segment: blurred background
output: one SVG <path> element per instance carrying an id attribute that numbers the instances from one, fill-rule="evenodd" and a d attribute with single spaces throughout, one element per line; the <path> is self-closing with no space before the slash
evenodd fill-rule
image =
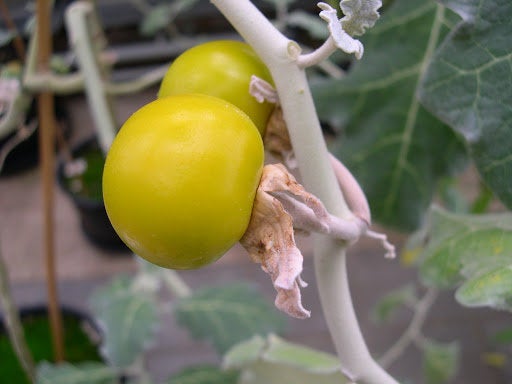
<path id="1" fill-rule="evenodd" d="M 97 135 L 97 122 L 89 104 L 90 90 L 78 89 L 55 94 L 55 112 L 56 116 L 54 206 L 53 224 L 59 299 L 64 306 L 90 314 L 90 295 L 100 286 L 119 274 L 134 275 L 139 267 L 136 259 L 123 245 L 109 226 L 97 189 L 99 181 L 93 177 L 102 173 L 102 156 Z M 96 0 L 95 4 L 106 42 L 102 57 L 108 64 L 108 78 L 113 84 L 132 81 L 142 74 L 159 70 L 185 49 L 206 40 L 222 38 L 239 38 L 215 8 L 208 1 L 160 1 Z M 12 292 L 18 307 L 43 306 L 47 301 L 44 255 L 44 230 L 42 180 L 39 157 L 39 143 L 36 101 L 29 96 L 23 125 L 35 127 L 33 133 L 7 155 L 0 177 L 0 240 L 1 254 L 7 265 Z M 510 314 L 488 309 L 467 309 L 455 302 L 452 290 L 440 293 L 428 314 L 422 333 L 443 343 L 460 342 L 459 367 L 464 367 L 448 382 L 459 383 L 512 383 L 512 372 L 504 351 L 491 342 L 492 335 L 510 324 Z M 364 239 L 349 249 L 348 265 L 353 301 L 369 348 L 377 357 L 389 349 L 409 325 L 414 312 L 407 308 L 396 308 L 392 320 L 384 323 L 375 320 L 375 309 L 384 293 L 399 289 L 418 279 L 418 271 L 401 258 L 386 261 L 379 243 L 369 239 Z M 219 357 L 208 341 L 195 340 L 171 318 L 166 317 L 159 329 L 159 342 L 148 350 L 145 360 L 155 380 L 162 380 L 188 366 L 198 363 L 218 363 Z M 201 270 L 180 272 L 180 276 L 193 288 L 241 281 L 256 286 L 269 303 L 273 303 L 275 293 L 270 280 L 238 244 L 217 262 Z M 310 320 L 287 319 L 283 338 L 326 352 L 334 353 L 315 288 L 311 240 L 298 235 L 298 242 L 305 258 L 303 279 L 310 284 L 303 292 L 303 305 L 313 312 Z M 23 70 L 26 58 L 20 58 L 8 19 L 15 23 L 27 51 L 35 9 L 34 1 L 2 0 L 0 63 L 4 79 Z M 55 72 L 64 76 L 75 73 L 79 66 L 70 44 L 64 20 L 65 10 L 73 1 L 55 1 L 52 22 L 53 59 L 51 65 Z M 154 81 L 133 92 L 106 96 L 114 112 L 117 127 L 140 107 L 155 99 L 159 84 Z M 391 373 L 409 383 L 425 383 L 423 352 L 413 345 L 390 368 Z M 315 4 L 308 1 L 277 2 L 253 1 L 270 17 L 277 20 L 280 11 L 301 9 L 310 16 L 317 12 Z M 304 26 L 310 19 L 297 17 L 287 28 L 293 37 L 313 46 L 319 43 L 318 35 L 308 32 Z M 408 239 L 408 232 L 376 226 L 384 231 L 400 253 Z M 465 170 L 462 180 L 465 189 L 470 194 L 479 184 L 473 169 Z M 82 179 L 67 176 L 70 166 L 80 167 L 84 158 L 89 165 Z M 0 150 L 16 133 L 17 127 L 0 135 Z M 341 69 L 350 65 L 341 54 L 336 63 Z M 333 130 L 326 126 L 326 135 L 333 135 Z M 86 189 L 85 194 L 77 197 L 75 192 Z M 91 155 L 84 152 L 92 147 Z"/>

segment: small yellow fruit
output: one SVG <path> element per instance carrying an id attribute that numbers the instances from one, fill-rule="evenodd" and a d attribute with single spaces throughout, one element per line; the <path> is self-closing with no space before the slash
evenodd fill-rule
<path id="1" fill-rule="evenodd" d="M 113 226 L 123 241 L 137 254 L 155 264 L 172 269 L 186 269 L 197 268 L 215 261 L 242 237 L 250 220 L 254 197 L 260 180 L 264 157 L 262 139 L 256 127 L 247 115 L 231 104 L 223 100 L 205 95 L 191 94 L 160 98 L 141 108 L 126 121 L 115 139 L 107 156 L 103 177 L 103 192 L 106 209 Z"/>

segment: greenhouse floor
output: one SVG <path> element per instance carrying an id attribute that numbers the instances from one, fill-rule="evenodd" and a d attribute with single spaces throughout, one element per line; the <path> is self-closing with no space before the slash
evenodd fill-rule
<path id="1" fill-rule="evenodd" d="M 20 173 L 0 178 L 0 239 L 2 256 L 7 260 L 14 297 L 20 306 L 46 301 L 45 272 L 43 256 L 41 177 L 37 167 Z M 105 251 L 91 244 L 82 234 L 77 214 L 68 198 L 56 184 L 55 189 L 55 252 L 59 282 L 59 297 L 63 304 L 88 311 L 88 297 L 95 287 L 118 273 L 134 272 L 135 262 L 129 253 Z M 425 335 L 439 341 L 447 342 L 461 340 L 461 369 L 454 383 L 477 384 L 490 383 L 503 384 L 512 382 L 510 363 L 502 369 L 485 363 L 487 354 L 495 351 L 490 339 L 495 332 L 512 323 L 510 314 L 482 309 L 465 309 L 454 302 L 453 293 L 442 293 L 429 314 Z M 385 352 L 402 333 L 410 323 L 411 313 L 405 309 L 388 325 L 376 325 L 370 318 L 371 309 L 382 294 L 414 280 L 415 269 L 403 267 L 398 260 L 393 261 L 385 260 L 379 243 L 364 240 L 350 249 L 348 263 L 353 301 L 369 348 L 376 356 Z M 193 341 L 169 319 L 161 331 L 160 343 L 150 350 L 147 361 L 156 379 L 162 379 L 188 365 L 216 361 L 214 350 L 204 343 Z M 253 264 L 242 249 L 237 246 L 218 262 L 204 269 L 182 273 L 183 278 L 193 287 L 232 281 L 249 281 L 258 285 L 272 303 L 274 294 L 270 281 L 257 264 Z M 311 284 L 304 291 L 303 301 L 306 308 L 312 310 L 312 318 L 307 320 L 290 320 L 288 330 L 284 337 L 332 353 L 333 348 L 323 319 L 315 287 L 310 242 L 306 237 L 298 240 L 305 256 L 304 279 Z M 93 125 L 87 105 L 82 96 L 72 96 L 65 99 L 72 127 L 72 142 L 88 136 Z M 420 353 L 412 346 L 391 368 L 391 372 L 403 381 L 422 383 Z M 120 122 L 139 107 L 154 97 L 155 91 L 151 90 L 136 97 L 119 98 L 116 103 Z M 390 233 L 390 238 L 399 248 L 405 238 L 398 233 Z"/>

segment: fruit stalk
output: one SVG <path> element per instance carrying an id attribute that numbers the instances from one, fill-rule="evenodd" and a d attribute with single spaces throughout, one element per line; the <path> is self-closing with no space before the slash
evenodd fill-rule
<path id="1" fill-rule="evenodd" d="M 280 33 L 260 11 L 249 0 L 212 0 L 212 2 L 224 15 L 245 40 L 249 43 L 268 67 L 273 77 L 299 167 L 303 183 L 309 191 L 320 198 L 330 213 L 343 218 L 348 218 L 351 214 L 338 186 L 337 180 L 331 167 L 326 146 L 304 69 L 299 66 L 300 46 Z M 346 265 L 346 243 L 321 235 L 314 235 L 314 246 L 315 268 L 319 293 L 325 317 L 344 372 L 347 377 L 361 384 L 396 384 L 397 382 L 374 361 L 368 350 L 361 332 L 353 307 L 348 283 Z"/>

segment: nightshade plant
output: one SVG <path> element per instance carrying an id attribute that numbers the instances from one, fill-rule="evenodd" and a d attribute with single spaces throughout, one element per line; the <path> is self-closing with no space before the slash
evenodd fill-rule
<path id="1" fill-rule="evenodd" d="M 339 4 L 319 3 L 321 17 L 327 24 L 326 42 L 305 54 L 298 43 L 287 38 L 279 29 L 306 27 L 318 38 L 319 25 L 307 16 L 288 13 L 289 0 L 275 1 L 279 20 L 273 24 L 248 0 L 211 0 L 270 70 L 303 185 L 326 208 L 324 219 L 336 218 L 347 225 L 333 235 L 327 222 L 314 237 L 314 267 L 323 309 L 338 358 L 287 343 L 276 336 L 248 336 L 280 330 L 279 318 L 252 293 L 238 286 L 192 293 L 172 271 L 164 271 L 143 263 L 135 279 L 116 279 L 92 298 L 93 310 L 107 329 L 103 350 L 111 366 L 40 366 L 38 382 L 67 383 L 98 377 L 97 382 L 113 382 L 119 372 L 133 372 L 132 382 L 148 383 L 152 381 L 136 359 L 151 338 L 157 315 L 154 303 L 159 284 L 164 284 L 180 299 L 173 309 L 180 324 L 188 326 L 195 337 L 210 340 L 224 359 L 224 371 L 210 366 L 192 368 L 170 379 L 169 383 L 191 382 L 202 383 L 334 383 L 385 384 L 398 382 L 385 371 L 412 342 L 425 352 L 425 373 L 428 384 L 448 382 L 455 375 L 458 346 L 427 340 L 420 332 L 427 314 L 440 289 L 456 289 L 456 298 L 461 304 L 511 310 L 512 294 L 512 228 L 510 212 L 486 214 L 487 206 L 495 194 L 507 208 L 512 208 L 512 140 L 510 136 L 512 81 L 511 59 L 512 5 L 509 0 L 395 0 L 386 3 L 379 21 L 380 0 L 344 0 Z M 331 148 L 361 182 L 377 220 L 384 224 L 415 232 L 402 253 L 418 266 L 425 295 L 417 299 L 415 287 L 408 286 L 390 293 L 376 308 L 375 315 L 384 320 L 398 305 L 410 305 L 414 310 L 413 321 L 402 337 L 376 362 L 367 349 L 352 306 L 345 262 L 347 243 L 367 232 L 370 216 L 365 211 L 365 202 L 345 167 L 334 168 L 321 129 L 320 119 L 338 131 Z M 471 205 L 458 194 L 451 179 L 471 160 L 486 186 Z M 351 61 L 345 74 L 324 63 L 338 48 L 361 60 Z M 216 329 L 217 321 L 200 321 L 206 318 L 221 319 L 237 337 L 226 341 L 224 329 Z M 243 323 L 221 303 L 229 303 L 250 314 Z M 321 64 L 328 77 L 309 76 L 305 69 Z M 119 327 L 119 318 L 130 315 L 130 326 L 143 323 L 147 326 L 136 329 Z M 438 191 L 446 207 L 430 207 Z M 208 310 L 204 303 L 218 302 L 218 311 Z M 267 96 L 274 91 L 260 84 Z M 123 336 L 129 334 L 128 344 L 122 344 Z"/>

